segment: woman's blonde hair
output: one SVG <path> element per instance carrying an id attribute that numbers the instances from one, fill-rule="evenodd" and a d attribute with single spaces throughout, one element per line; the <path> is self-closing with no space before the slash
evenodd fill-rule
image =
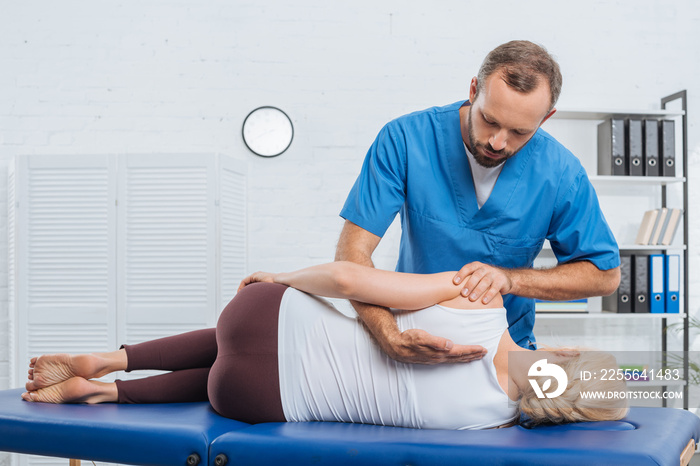
<path id="1" fill-rule="evenodd" d="M 528 416 L 533 424 L 551 423 L 558 424 L 583 421 L 619 420 L 627 414 L 629 408 L 626 397 L 627 389 L 625 380 L 618 376 L 618 365 L 614 356 L 605 352 L 567 348 L 560 348 L 556 350 L 547 349 L 547 351 L 554 351 L 564 358 L 556 363 L 567 373 L 568 383 L 566 390 L 556 398 L 538 398 L 532 386 L 525 387 L 519 401 L 520 412 Z M 601 394 L 581 397 L 582 391 Z M 542 386 L 546 377 L 537 377 L 536 381 Z M 590 380 L 581 380 L 584 373 L 591 374 Z"/>

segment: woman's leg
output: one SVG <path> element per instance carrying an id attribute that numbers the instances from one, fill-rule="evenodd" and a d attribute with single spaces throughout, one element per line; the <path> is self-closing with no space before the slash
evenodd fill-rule
<path id="1" fill-rule="evenodd" d="M 117 402 L 122 404 L 131 403 L 167 403 L 208 401 L 207 382 L 211 367 L 204 368 L 185 369 L 139 379 L 127 380 L 116 380 Z"/>
<path id="2" fill-rule="evenodd" d="M 223 311 L 217 325 L 218 355 L 209 375 L 208 387 L 209 399 L 214 409 L 223 416 L 247 422 L 272 422 L 285 420 L 281 403 L 278 367 L 278 319 L 281 300 L 287 286 L 267 283 L 254 283 L 242 289 Z"/>
<path id="3" fill-rule="evenodd" d="M 210 328 L 191 332 L 132 345 L 123 345 L 128 361 L 125 371 L 142 370 L 162 370 L 173 371 L 168 373 L 140 379 L 116 381 L 119 403 L 160 403 L 208 401 L 207 384 L 209 372 L 217 356 L 216 329 Z"/>
<path id="4" fill-rule="evenodd" d="M 212 328 L 194 331 L 133 345 L 125 345 L 116 352 L 76 355 L 60 354 L 41 356 L 30 361 L 29 380 L 25 388 L 35 396 L 23 396 L 27 401 L 62 402 L 82 402 L 157 403 L 207 401 L 207 381 L 210 368 L 217 356 L 216 330 Z M 113 384 L 84 380 L 98 377 L 121 370 L 129 371 L 146 369 L 174 371 L 166 374 L 134 380 L 118 380 Z"/>
<path id="5" fill-rule="evenodd" d="M 197 368 L 210 368 L 216 359 L 217 353 L 216 328 L 209 328 L 157 339 L 133 345 L 121 345 L 126 352 L 128 364 L 125 370 L 129 372 L 135 370 L 161 370 L 174 371 Z"/>
<path id="6" fill-rule="evenodd" d="M 22 394 L 22 398 L 28 401 L 54 403 L 97 403 L 114 402 L 122 404 L 139 403 L 159 403 L 207 401 L 207 381 L 210 368 L 199 368 L 182 370 L 140 379 L 122 381 L 118 380 L 108 383 L 90 380 L 77 376 L 69 378 L 58 383 Z"/>
<path id="7" fill-rule="evenodd" d="M 250 422 L 284 421 L 280 395 L 277 356 L 277 331 L 279 308 L 286 286 L 264 283 L 248 285 L 239 292 L 222 313 L 215 334 L 213 329 L 201 330 L 134 345 L 127 345 L 114 354 L 121 356 L 109 369 L 128 371 L 142 369 L 171 370 L 175 372 L 141 379 L 123 381 L 107 384 L 85 379 L 85 372 L 64 374 L 64 379 L 44 388 L 22 395 L 29 401 L 96 403 L 110 401 L 133 403 L 204 401 L 209 397 L 214 408 L 222 415 Z M 48 372 L 40 368 L 49 366 L 50 357 L 42 357 L 37 360 L 32 374 L 35 382 Z"/>
<path id="8" fill-rule="evenodd" d="M 35 390 L 59 383 L 73 377 L 81 377 L 87 379 L 98 378 L 113 372 L 151 369 L 174 371 L 184 369 L 211 367 L 216 358 L 217 351 L 216 340 L 216 330 L 212 328 L 189 332 L 178 335 L 158 339 L 134 345 L 124 345 L 119 350 L 111 352 L 72 355 L 66 354 L 54 354 L 31 358 L 28 374 L 29 381 L 26 385 L 27 390 Z"/>

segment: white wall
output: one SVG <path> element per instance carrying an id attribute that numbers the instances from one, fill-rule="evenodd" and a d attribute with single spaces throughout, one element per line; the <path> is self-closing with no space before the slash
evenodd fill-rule
<path id="1" fill-rule="evenodd" d="M 357 0 L 353 2 L 230 0 L 63 1 L 38 0 L 23 2 L 3 1 L 0 17 L 0 159 L 5 161 L 16 154 L 218 152 L 244 157 L 250 164 L 250 226 L 249 269 L 284 270 L 332 259 L 341 222 L 337 215 L 370 143 L 383 123 L 406 112 L 467 98 L 467 86 L 485 54 L 497 44 L 520 37 L 544 44 L 559 59 L 565 78 L 559 107 L 658 109 L 658 98 L 682 89 L 689 89 L 691 208 L 689 212 L 692 232 L 700 227 L 697 211 L 700 185 L 695 184 L 700 168 L 700 86 L 696 77 L 700 75 L 700 8 L 694 0 L 665 0 L 558 2 L 542 0 L 493 2 L 452 0 L 438 2 Z M 292 117 L 296 133 L 292 148 L 276 159 L 260 159 L 247 151 L 240 137 L 241 123 L 249 111 L 261 105 L 278 105 Z M 7 387 L 7 363 L 6 217 L 0 214 L 0 388 Z M 697 276 L 691 276 L 691 311 L 700 307 Z M 4 165 L 0 170 L 0 212 L 6 203 Z M 691 271 L 698 267 L 698 240 L 691 240 Z M 393 251 L 386 246 L 378 265 L 392 267 Z"/>

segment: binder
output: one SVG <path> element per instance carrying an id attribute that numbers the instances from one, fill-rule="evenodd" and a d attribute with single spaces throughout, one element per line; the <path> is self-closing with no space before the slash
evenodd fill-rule
<path id="1" fill-rule="evenodd" d="M 644 245 L 648 245 L 658 216 L 659 209 L 652 210 L 646 211 L 643 217 L 637 236 L 635 240 L 635 244 Z"/>
<path id="2" fill-rule="evenodd" d="M 672 242 L 677 230 L 683 212 L 679 209 L 669 209 L 667 216 L 667 220 L 665 223 L 665 228 L 662 230 L 658 244 L 665 245 L 670 245 Z"/>
<path id="3" fill-rule="evenodd" d="M 617 291 L 611 295 L 603 297 L 603 309 L 619 313 L 632 313 L 632 256 L 624 255 L 620 257 L 621 264 L 620 268 L 621 274 L 620 284 Z"/>
<path id="4" fill-rule="evenodd" d="M 667 219 L 668 215 L 668 208 L 660 208 L 651 237 L 648 244 L 652 245 L 656 245 L 661 237 L 661 232 L 666 224 Z"/>
<path id="5" fill-rule="evenodd" d="M 634 289 L 633 313 L 650 313 L 649 300 L 649 279 L 648 272 L 649 256 L 645 254 L 638 254 L 633 256 L 633 265 L 634 269 L 633 273 Z"/>
<path id="6" fill-rule="evenodd" d="M 666 304 L 665 309 L 667 313 L 679 313 L 680 281 L 680 255 L 676 254 L 668 254 L 666 257 L 665 266 L 666 278 L 665 282 L 666 286 L 665 290 Z"/>
<path id="7" fill-rule="evenodd" d="M 617 313 L 628 313 L 632 312 L 632 256 L 621 256 L 621 281 L 618 289 L 617 304 Z"/>
<path id="8" fill-rule="evenodd" d="M 598 175 L 613 175 L 618 176 L 627 174 L 627 167 L 625 161 L 625 127 L 623 119 L 616 118 L 612 118 L 603 122 L 598 125 Z"/>
<path id="9" fill-rule="evenodd" d="M 672 120 L 660 120 L 659 126 L 660 161 L 662 162 L 661 172 L 662 176 L 669 177 L 675 177 L 675 122 Z"/>
<path id="10" fill-rule="evenodd" d="M 660 172 L 659 168 L 659 124 L 657 119 L 645 119 L 643 126 L 643 155 L 645 170 L 645 176 L 659 176 Z"/>
<path id="11" fill-rule="evenodd" d="M 653 254 L 649 256 L 649 284 L 650 298 L 649 307 L 651 313 L 665 313 L 665 287 L 664 254 Z"/>
<path id="12" fill-rule="evenodd" d="M 645 169 L 643 161 L 643 155 L 642 120 L 633 119 L 629 119 L 626 126 L 627 146 L 626 158 L 628 165 L 627 173 L 631 176 L 643 176 Z"/>

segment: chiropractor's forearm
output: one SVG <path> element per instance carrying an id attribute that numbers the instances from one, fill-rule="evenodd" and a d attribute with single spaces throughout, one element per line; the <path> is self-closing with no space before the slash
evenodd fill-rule
<path id="1" fill-rule="evenodd" d="M 570 263 L 565 263 L 549 269 L 515 269 L 508 272 L 513 285 L 509 293 L 521 296 L 547 300 L 567 300 L 580 299 L 593 296 L 603 296 L 611 294 L 617 289 L 620 279 L 620 273 L 619 268 L 607 270 L 600 270 L 588 260 Z"/>
<path id="2" fill-rule="evenodd" d="M 346 221 L 337 245 L 335 260 L 352 262 L 369 267 L 374 267 L 371 257 L 381 238 L 370 233 L 350 222 Z M 385 346 L 391 335 L 400 333 L 394 316 L 388 308 L 377 306 L 355 301 L 351 301 L 360 318 L 370 332 L 385 351 L 390 350 Z"/>

